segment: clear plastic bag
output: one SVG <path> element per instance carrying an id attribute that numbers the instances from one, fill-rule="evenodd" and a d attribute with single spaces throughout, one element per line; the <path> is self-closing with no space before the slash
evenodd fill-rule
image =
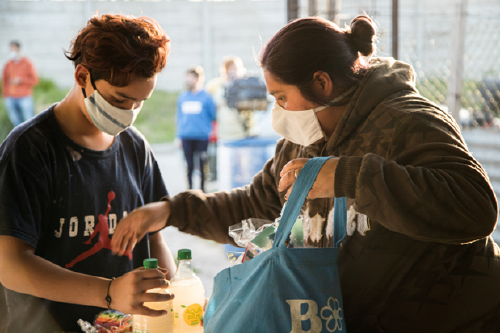
<path id="1" fill-rule="evenodd" d="M 250 242 L 265 229 L 270 226 L 274 225 L 276 223 L 268 220 L 253 218 L 249 218 L 251 219 L 243 220 L 242 222 L 229 227 L 229 234 L 234 240 L 237 245 L 241 247 L 246 248 L 249 242 Z"/>
<path id="2" fill-rule="evenodd" d="M 231 253 L 230 262 L 231 266 L 233 266 L 250 260 L 269 249 L 273 246 L 274 237 L 285 206 L 281 212 L 280 217 L 276 218 L 274 222 L 266 220 L 254 218 L 250 218 L 230 227 L 229 228 L 229 234 L 234 240 L 237 245 L 245 248 L 244 252 L 238 257 Z M 304 247 L 303 234 L 303 226 L 302 217 L 299 216 L 285 244 L 288 248 L 299 248 Z"/>

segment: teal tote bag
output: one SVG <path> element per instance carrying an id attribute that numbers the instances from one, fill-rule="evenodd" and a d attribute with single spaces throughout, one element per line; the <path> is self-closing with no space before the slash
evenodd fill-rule
<path id="1" fill-rule="evenodd" d="M 285 241 L 288 236 L 319 171 L 329 157 L 321 157 L 309 160 L 298 176 L 285 208 L 272 248 L 249 261 L 223 270 L 215 277 L 213 293 L 207 305 L 204 318 L 205 333 L 232 333 L 239 332 L 265 333 L 269 332 L 298 333 L 306 332 L 311 333 L 346 332 L 338 267 L 338 247 L 345 236 L 347 215 L 346 198 L 336 198 L 334 209 L 334 248 L 286 248 Z"/>

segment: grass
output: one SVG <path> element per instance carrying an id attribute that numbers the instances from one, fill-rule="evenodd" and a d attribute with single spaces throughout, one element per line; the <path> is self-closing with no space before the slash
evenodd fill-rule
<path id="1" fill-rule="evenodd" d="M 134 124 L 145 136 L 150 143 L 155 143 L 172 142 L 175 137 L 175 121 L 176 101 L 178 93 L 155 90 L 150 98 L 145 102 L 143 107 Z"/>
<path id="2" fill-rule="evenodd" d="M 142 132 L 150 143 L 160 143 L 173 141 L 175 137 L 175 111 L 176 101 L 178 93 L 155 90 L 150 98 L 145 103 L 134 125 Z M 34 90 L 35 110 L 37 114 L 48 108 L 54 103 L 62 100 L 69 91 L 69 89 L 59 88 L 50 80 L 42 78 Z M 4 140 L 11 131 L 13 127 L 8 118 L 2 98 L 0 98 L 0 143 Z"/>

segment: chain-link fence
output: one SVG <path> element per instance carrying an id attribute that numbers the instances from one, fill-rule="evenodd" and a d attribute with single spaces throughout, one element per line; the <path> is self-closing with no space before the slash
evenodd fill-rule
<path id="1" fill-rule="evenodd" d="M 399 0 L 398 18 L 399 22 L 398 46 L 399 59 L 411 64 L 417 73 L 417 87 L 420 93 L 434 102 L 446 108 L 448 95 L 448 89 L 452 68 L 452 41 L 456 32 L 454 21 L 457 0 Z M 462 126 L 485 126 L 500 125 L 500 113 L 500 19 L 500 0 L 468 0 L 465 18 L 465 26 L 461 105 L 460 116 Z M 339 11 L 336 15 L 340 26 L 348 25 L 356 15 L 367 14 L 374 19 L 379 29 L 377 55 L 382 56 L 392 56 L 392 12 L 393 0 L 336 0 Z M 315 13 L 326 18 L 333 0 L 315 0 Z M 304 16 L 312 13 L 302 7 L 298 12 Z M 311 0 L 299 2 L 301 6 L 310 6 Z M 325 1 L 327 5 L 320 5 Z"/>

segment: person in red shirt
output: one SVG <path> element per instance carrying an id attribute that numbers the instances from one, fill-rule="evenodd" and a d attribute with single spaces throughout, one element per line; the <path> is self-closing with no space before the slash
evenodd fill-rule
<path id="1" fill-rule="evenodd" d="M 34 67 L 30 60 L 20 54 L 20 43 L 16 41 L 11 41 L 10 46 L 10 58 L 4 68 L 2 78 L 2 88 L 4 101 L 8 116 L 13 125 L 16 126 L 34 116 L 34 103 L 32 95 L 33 88 L 38 82 L 38 78 Z"/>

